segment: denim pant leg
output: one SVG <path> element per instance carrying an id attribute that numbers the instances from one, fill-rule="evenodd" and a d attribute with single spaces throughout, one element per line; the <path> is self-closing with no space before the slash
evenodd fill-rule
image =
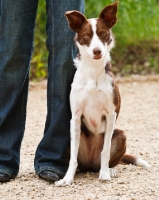
<path id="1" fill-rule="evenodd" d="M 33 47 L 33 36 L 38 0 L 0 0 L 0 172 L 7 172 L 10 176 L 15 177 L 19 171 L 20 155 L 20 150 L 21 142 L 23 137 L 25 126 L 26 111 L 26 107 L 28 88 L 28 80 L 29 66 L 31 54 Z"/>
<path id="2" fill-rule="evenodd" d="M 63 176 L 68 168 L 68 163 L 65 159 L 66 154 L 66 150 L 69 144 L 70 138 L 70 121 L 71 115 L 69 103 L 69 95 L 72 81 L 74 76 L 75 68 L 73 65 L 73 54 L 75 53 L 73 50 L 74 43 L 73 41 L 74 33 L 69 29 L 67 20 L 64 16 L 65 12 L 69 10 L 78 10 L 82 12 L 84 11 L 84 4 L 83 0 L 47 0 L 47 27 L 46 27 L 48 36 L 47 41 L 47 47 L 49 51 L 48 67 L 49 77 L 48 75 L 47 98 L 47 117 L 45 126 L 44 135 L 36 151 L 35 164 L 35 170 L 37 174 L 46 169 L 55 171 Z"/>

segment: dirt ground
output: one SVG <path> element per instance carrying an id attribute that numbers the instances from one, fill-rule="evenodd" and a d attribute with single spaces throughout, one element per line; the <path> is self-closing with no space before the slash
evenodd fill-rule
<path id="1" fill-rule="evenodd" d="M 33 163 L 35 150 L 42 137 L 46 114 L 46 81 L 35 83 L 31 82 L 30 87 L 28 103 L 26 130 L 21 150 L 21 162 L 19 174 L 16 179 L 6 183 L 0 183 L 0 200 L 28 200 L 32 199 L 41 200 L 141 200 L 159 200 L 159 76 L 148 76 L 144 77 L 138 76 L 133 76 L 130 78 L 118 78 L 122 101 L 121 110 L 119 117 L 116 124 L 116 127 L 124 130 L 127 136 L 127 152 L 138 156 L 150 163 L 152 169 L 149 171 L 139 166 L 125 165 L 120 165 L 116 166 L 117 176 L 110 181 L 102 182 L 98 180 L 98 173 L 76 173 L 74 184 L 66 187 L 55 187 L 54 184 L 38 178 L 34 171 Z"/>

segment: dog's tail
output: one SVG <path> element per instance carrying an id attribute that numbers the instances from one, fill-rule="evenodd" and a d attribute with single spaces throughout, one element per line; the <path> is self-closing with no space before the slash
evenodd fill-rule
<path id="1" fill-rule="evenodd" d="M 128 164 L 138 165 L 142 166 L 147 169 L 150 169 L 152 167 L 148 164 L 150 163 L 148 163 L 144 160 L 140 158 L 138 158 L 134 156 L 126 154 L 122 157 L 121 162 L 121 163 Z"/>

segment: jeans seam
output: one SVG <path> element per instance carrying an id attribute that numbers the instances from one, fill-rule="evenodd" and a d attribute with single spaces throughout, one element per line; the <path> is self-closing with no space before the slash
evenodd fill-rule
<path id="1" fill-rule="evenodd" d="M 49 63 L 53 65 L 51 66 L 55 66 L 54 65 L 54 45 L 53 46 L 52 44 L 54 44 L 54 18 L 53 16 L 51 19 L 52 20 L 52 24 L 51 29 L 52 29 L 51 36 L 51 47 L 53 49 L 52 52 L 52 62 Z M 53 97 L 54 91 L 53 87 L 54 88 L 53 80 L 51 86 L 52 87 L 51 90 L 51 99 L 53 103 Z M 53 116 L 53 108 L 51 103 L 51 115 L 50 119 L 52 122 Z M 52 13 L 53 11 L 53 2 L 50 0 L 50 4 L 51 6 L 50 7 Z M 52 68 L 51 73 L 51 77 L 53 73 L 54 75 L 54 67 L 53 67 Z"/>
<path id="2" fill-rule="evenodd" d="M 0 1 L 0 19 L 1 17 L 1 12 L 2 4 L 1 6 L 2 2 L 1 0 Z"/>
<path id="3" fill-rule="evenodd" d="M 23 91 L 22 104 L 22 130 L 24 130 L 25 126 L 25 119 L 24 112 L 25 108 L 24 110 L 25 98 L 25 94 Z M 26 76 L 25 81 L 27 81 L 27 77 Z M 23 88 L 25 86 L 25 82 L 23 85 Z M 24 89 L 25 89 L 26 88 L 24 88 Z"/>

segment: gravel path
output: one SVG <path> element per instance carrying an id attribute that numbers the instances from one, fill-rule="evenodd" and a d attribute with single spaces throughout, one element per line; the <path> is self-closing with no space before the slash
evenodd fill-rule
<path id="1" fill-rule="evenodd" d="M 35 176 L 33 164 L 35 150 L 43 134 L 46 112 L 46 81 L 35 83 L 31 82 L 29 96 L 26 130 L 21 150 L 21 164 L 19 174 L 17 178 L 7 183 L 0 183 L 0 200 L 28 200 L 32 199 L 41 200 L 141 200 L 159 200 L 159 76 L 141 77 L 142 76 L 137 76 L 129 78 L 119 78 L 119 85 L 122 101 L 121 111 L 115 127 L 125 130 L 127 137 L 127 152 L 141 157 L 149 162 L 152 168 L 151 171 L 146 170 L 139 166 L 125 165 L 118 165 L 116 168 L 117 174 L 117 178 L 113 178 L 110 182 L 102 182 L 98 181 L 98 173 L 76 173 L 74 184 L 69 187 L 59 188 L 44 180 L 39 179 L 36 174 Z"/>

